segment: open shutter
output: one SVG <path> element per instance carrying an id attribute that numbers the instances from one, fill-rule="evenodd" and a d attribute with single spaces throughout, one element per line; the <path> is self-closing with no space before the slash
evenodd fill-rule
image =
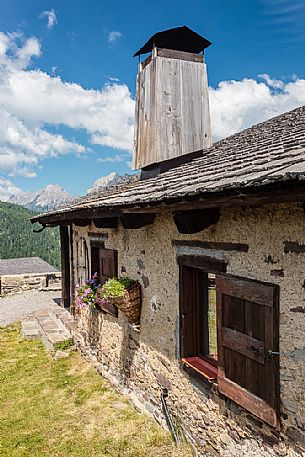
<path id="1" fill-rule="evenodd" d="M 99 251 L 99 276 L 101 284 L 103 284 L 110 278 L 117 277 L 118 273 L 117 262 L 117 250 L 101 249 Z M 108 304 L 103 304 L 101 307 L 104 311 L 109 313 L 116 317 L 118 316 L 118 311 L 116 306 L 110 303 Z"/>
<path id="2" fill-rule="evenodd" d="M 99 251 L 99 271 L 101 284 L 105 283 L 109 278 L 112 278 L 117 276 L 117 250 L 101 249 Z"/>
<path id="3" fill-rule="evenodd" d="M 275 427 L 277 423 L 277 416 L 279 412 L 279 355 L 270 355 L 269 351 L 279 352 L 278 317 L 279 287 L 273 284 L 261 282 L 219 273 L 216 277 L 218 336 L 218 385 L 219 391 L 264 421 Z"/>

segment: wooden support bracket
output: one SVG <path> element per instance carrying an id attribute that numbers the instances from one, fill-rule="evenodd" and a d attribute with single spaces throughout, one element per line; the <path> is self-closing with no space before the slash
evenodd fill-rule
<path id="1" fill-rule="evenodd" d="M 173 211 L 173 218 L 179 233 L 186 234 L 191 234 L 199 232 L 218 222 L 220 218 L 220 208 L 212 208 L 208 209 L 199 209 L 184 211 Z"/>
<path id="2" fill-rule="evenodd" d="M 94 225 L 98 228 L 117 228 L 118 226 L 118 218 L 116 217 L 112 218 L 111 217 L 107 218 L 103 218 L 93 219 Z"/>
<path id="3" fill-rule="evenodd" d="M 144 214 L 138 213 L 134 214 L 130 213 L 124 213 L 126 214 L 122 214 L 120 218 L 123 226 L 126 229 L 138 229 L 143 227 L 154 223 L 155 218 L 155 214 L 153 213 L 142 213 Z"/>

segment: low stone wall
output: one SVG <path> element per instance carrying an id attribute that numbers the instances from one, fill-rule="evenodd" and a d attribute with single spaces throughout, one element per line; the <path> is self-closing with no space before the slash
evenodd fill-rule
<path id="1" fill-rule="evenodd" d="M 61 287 L 61 272 L 54 272 L 50 273 L 46 272 L 46 273 L 21 274 L 15 275 L 4 275 L 0 277 L 0 294 L 3 295 L 12 294 L 33 289 L 50 289 L 55 288 L 59 290 Z"/>

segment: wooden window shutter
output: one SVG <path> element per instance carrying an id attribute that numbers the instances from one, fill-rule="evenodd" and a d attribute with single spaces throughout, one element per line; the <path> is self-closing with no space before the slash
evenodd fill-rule
<path id="1" fill-rule="evenodd" d="M 219 391 L 264 421 L 275 427 L 277 423 L 277 417 L 279 413 L 279 355 L 269 355 L 269 351 L 279 351 L 279 287 L 275 285 L 224 274 L 216 274 L 218 351 L 218 385 Z"/>
<path id="2" fill-rule="evenodd" d="M 100 279 L 102 284 L 106 282 L 109 278 L 116 277 L 118 273 L 117 268 L 117 252 L 116 250 L 104 249 L 100 249 L 99 252 L 99 269 Z"/>

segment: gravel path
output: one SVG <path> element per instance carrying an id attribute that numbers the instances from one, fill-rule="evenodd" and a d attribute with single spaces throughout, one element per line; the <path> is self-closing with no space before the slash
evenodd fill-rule
<path id="1" fill-rule="evenodd" d="M 4 326 L 10 324 L 10 323 L 19 321 L 27 316 L 34 311 L 47 308 L 55 303 L 59 303 L 61 292 L 59 291 L 50 291 L 46 292 L 42 291 L 32 290 L 5 297 L 0 297 L 0 326 Z"/>

